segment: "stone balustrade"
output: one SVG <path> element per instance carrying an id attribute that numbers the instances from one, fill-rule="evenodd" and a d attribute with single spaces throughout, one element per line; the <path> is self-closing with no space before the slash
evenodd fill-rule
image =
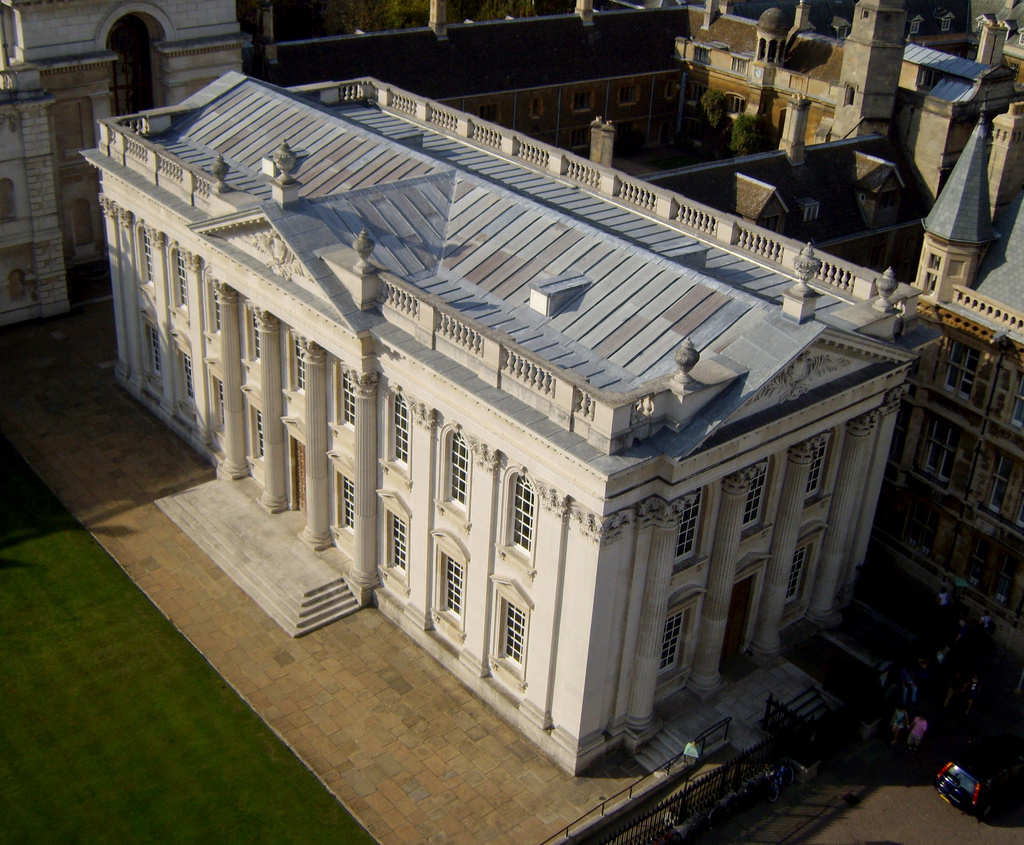
<path id="1" fill-rule="evenodd" d="M 987 321 L 1000 325 L 1009 331 L 1024 332 L 1024 315 L 1007 307 L 1004 303 L 988 298 L 969 288 L 958 286 L 954 288 L 954 303 L 978 315 Z"/>

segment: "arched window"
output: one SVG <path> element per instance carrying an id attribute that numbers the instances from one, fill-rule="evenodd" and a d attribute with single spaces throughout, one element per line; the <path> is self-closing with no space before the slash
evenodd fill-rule
<path id="1" fill-rule="evenodd" d="M 4 178 L 0 180 L 0 220 L 9 220 L 17 217 L 17 206 L 14 183 L 10 179 Z"/>
<path id="2" fill-rule="evenodd" d="M 393 452 L 394 460 L 401 463 L 408 464 L 409 460 L 410 432 L 408 405 L 402 396 L 399 394 L 394 397 L 393 412 Z"/>
<path id="3" fill-rule="evenodd" d="M 460 432 L 455 432 L 451 437 L 449 449 L 449 500 L 465 506 L 467 502 L 467 498 L 469 474 L 469 454 L 465 440 Z"/>
<path id="4" fill-rule="evenodd" d="M 92 215 L 88 200 L 82 198 L 76 198 L 71 204 L 72 233 L 74 246 L 84 246 L 94 243 L 95 239 L 93 229 Z"/>
<path id="5" fill-rule="evenodd" d="M 108 39 L 108 48 L 118 54 L 113 66 L 113 83 L 114 111 L 116 115 L 129 114 L 153 107 L 153 98 L 149 31 L 145 22 L 135 15 L 126 15 L 113 26 Z"/>
<path id="6" fill-rule="evenodd" d="M 534 492 L 527 478 L 520 473 L 516 478 L 513 491 L 511 530 L 511 544 L 529 552 L 532 546 L 535 516 L 535 501 Z"/>

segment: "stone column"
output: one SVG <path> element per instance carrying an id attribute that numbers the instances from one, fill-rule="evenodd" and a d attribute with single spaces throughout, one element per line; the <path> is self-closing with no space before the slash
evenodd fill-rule
<path id="1" fill-rule="evenodd" d="M 199 435 L 204 445 L 208 447 L 212 442 L 211 401 L 206 361 L 208 352 L 204 333 L 207 329 L 206 320 L 207 310 L 204 306 L 205 299 L 203 295 L 201 280 L 202 260 L 199 256 L 182 249 L 187 269 L 189 328 L 191 343 L 191 356 L 193 371 L 194 403 L 199 429 Z"/>
<path id="2" fill-rule="evenodd" d="M 503 462 L 502 454 L 483 440 L 464 433 L 468 447 L 473 457 L 468 516 L 471 527 L 468 539 L 470 562 L 466 576 L 466 605 L 464 623 L 467 640 L 459 655 L 460 661 L 479 677 L 487 676 L 489 670 L 485 659 L 489 649 L 490 604 L 492 600 L 492 585 L 490 580 L 493 570 L 499 494 L 498 480 Z"/>
<path id="3" fill-rule="evenodd" d="M 171 324 L 169 292 L 167 286 L 167 270 L 166 237 L 164 233 L 151 227 L 146 227 L 153 254 L 153 289 L 155 301 L 161 356 L 161 403 L 169 413 L 173 413 L 175 408 L 175 372 L 178 365 L 177 358 L 174 353 L 175 347 L 170 334 Z"/>
<path id="4" fill-rule="evenodd" d="M 301 338 L 298 343 L 298 351 L 305 363 L 305 433 L 306 525 L 301 536 L 304 542 L 316 550 L 321 550 L 332 545 L 329 512 L 327 397 L 326 384 L 326 351 L 315 342 Z M 266 354 L 261 342 L 261 356 Z"/>
<path id="5" fill-rule="evenodd" d="M 280 320 L 268 311 L 256 308 L 255 312 L 260 336 L 261 393 L 264 446 L 264 490 L 259 501 L 270 513 L 280 513 L 288 508 L 286 481 L 286 451 L 284 429 L 281 419 L 283 414 Z"/>
<path id="6" fill-rule="evenodd" d="M 227 284 L 215 282 L 213 286 L 221 308 L 221 370 L 224 398 L 224 457 L 218 469 L 218 475 L 234 480 L 247 476 L 249 472 L 246 456 L 244 406 L 241 390 L 241 361 L 238 293 Z"/>
<path id="7" fill-rule="evenodd" d="M 119 206 L 101 193 L 99 200 L 104 217 L 106 236 L 110 258 L 111 285 L 115 314 L 115 321 L 118 356 L 115 373 L 120 383 L 125 383 L 131 374 L 131 354 L 129 340 L 128 310 L 124 307 L 128 290 L 124 283 L 124 258 L 122 251 L 121 231 L 118 225 Z"/>
<path id="8" fill-rule="evenodd" d="M 379 584 L 377 552 L 377 489 L 378 485 L 377 400 L 378 372 L 369 372 L 353 378 L 356 392 L 354 457 L 355 465 L 355 490 L 353 538 L 354 566 L 350 576 L 350 587 L 362 606 L 368 605 L 372 597 L 372 589 Z"/>
<path id="9" fill-rule="evenodd" d="M 757 653 L 768 655 L 778 652 L 781 647 L 779 631 L 786 598 L 786 592 L 806 497 L 807 480 L 812 459 L 823 438 L 819 436 L 799 443 L 789 449 L 783 486 L 772 538 L 771 556 L 766 569 L 765 580 L 755 632 L 751 647 Z"/>
<path id="10" fill-rule="evenodd" d="M 678 528 L 671 509 L 662 499 L 653 498 L 641 503 L 638 513 L 638 529 L 651 533 L 648 559 L 628 707 L 627 728 L 635 742 L 642 742 L 651 728 L 656 724 L 653 708 L 661 651 L 668 591 L 671 579 Z"/>
<path id="11" fill-rule="evenodd" d="M 688 684 L 696 690 L 711 691 L 720 685 L 719 665 L 724 639 L 735 576 L 743 515 L 747 494 L 751 484 L 761 470 L 755 465 L 722 478 L 722 495 L 715 532 L 693 670 Z"/>
<path id="12" fill-rule="evenodd" d="M 870 455 L 872 442 L 870 435 L 875 428 L 879 415 L 878 410 L 872 410 L 847 422 L 838 475 L 832 497 L 828 519 L 829 525 L 824 537 L 811 600 L 807 614 L 809 620 L 825 627 L 834 627 L 842 619 L 836 601 L 849 554 L 850 526 L 857 523 L 857 510 L 863 500 L 867 460 Z"/>
<path id="13" fill-rule="evenodd" d="M 129 377 L 137 392 L 141 390 L 146 378 L 145 354 L 143 344 L 141 317 L 138 301 L 138 288 L 140 280 L 138 272 L 135 218 L 133 213 L 122 208 L 119 214 L 119 221 L 122 229 L 121 244 L 121 276 L 125 293 L 125 310 L 127 333 L 130 355 L 130 364 Z"/>

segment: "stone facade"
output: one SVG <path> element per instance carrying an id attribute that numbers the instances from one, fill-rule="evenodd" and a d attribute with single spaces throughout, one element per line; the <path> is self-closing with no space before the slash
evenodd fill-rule
<path id="1" fill-rule="evenodd" d="M 20 139 L 0 146 L 0 158 L 13 170 L 15 219 L 1 224 L 0 279 L 6 280 L 7 295 L 0 294 L 0 324 L 58 313 L 69 308 L 64 267 L 103 259 L 105 247 L 96 173 L 81 157 L 81 151 L 95 145 L 94 121 L 116 114 L 118 74 L 122 72 L 120 54 L 110 46 L 111 32 L 126 19 L 138 20 L 148 35 L 139 47 L 149 69 L 136 68 L 141 86 L 148 88 L 145 106 L 174 105 L 228 70 L 241 68 L 241 42 L 232 2 L 100 2 L 89 0 L 44 3 L 10 0 L 2 4 L 3 26 L 0 30 L 0 102 L 9 116 L 8 127 Z"/>
<path id="2" fill-rule="evenodd" d="M 332 550 L 348 586 L 364 606 L 374 606 L 568 771 L 577 772 L 617 745 L 639 746 L 659 731 L 654 703 L 687 684 L 704 691 L 721 685 L 720 660 L 749 646 L 773 653 L 781 628 L 809 614 L 830 625 L 862 561 L 902 384 L 913 356 L 892 341 L 898 308 L 913 331 L 915 292 L 868 281 L 855 291 L 816 278 L 825 265 L 809 248 L 733 241 L 731 256 L 757 279 L 759 296 L 692 266 L 692 250 L 717 250 L 708 209 L 700 229 L 648 207 L 672 209 L 668 197 L 640 196 L 641 182 L 372 80 L 322 86 L 289 96 L 233 75 L 192 100 L 190 125 L 102 120 L 100 147 L 87 156 L 101 174 L 117 316 L 119 382 L 230 478 L 251 476 L 261 484 L 264 508 L 304 511 L 307 526 L 296 542 Z M 764 270 L 752 248 L 767 253 L 777 281 L 766 304 Z M 270 129 L 247 116 L 274 105 L 282 121 Z M 693 343 L 662 324 L 702 326 Z M 243 130 L 227 141 L 214 126 L 223 119 Z M 636 240 L 638 226 L 651 226 L 652 242 Z M 668 236 L 678 260 L 657 252 Z M 348 145 L 345 156 L 315 139 Z M 167 148 L 190 149 L 191 164 Z"/>

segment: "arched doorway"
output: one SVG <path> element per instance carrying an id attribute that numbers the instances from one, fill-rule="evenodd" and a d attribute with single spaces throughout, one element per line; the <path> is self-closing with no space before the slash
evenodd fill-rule
<path id="1" fill-rule="evenodd" d="M 114 98 L 113 106 L 115 115 L 130 114 L 153 107 L 153 92 L 150 49 L 150 33 L 145 21 L 134 15 L 126 15 L 113 26 L 108 37 L 108 48 L 118 54 L 114 64 L 112 93 Z"/>

